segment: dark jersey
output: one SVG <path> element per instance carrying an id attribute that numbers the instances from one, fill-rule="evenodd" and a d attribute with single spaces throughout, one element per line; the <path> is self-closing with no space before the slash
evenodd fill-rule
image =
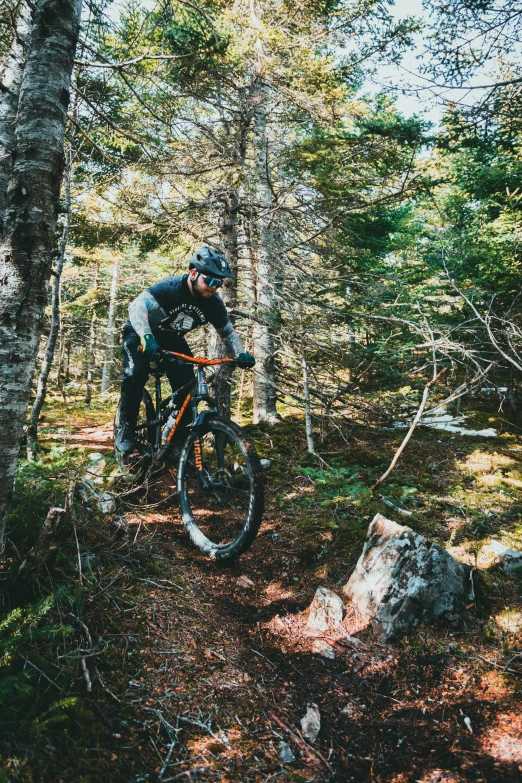
<path id="1" fill-rule="evenodd" d="M 183 335 L 204 324 L 210 322 L 216 329 L 220 329 L 228 323 L 228 315 L 222 299 L 217 295 L 207 299 L 195 299 L 189 289 L 187 282 L 188 274 L 176 276 L 172 276 L 150 286 L 147 290 L 159 304 L 159 308 L 151 308 L 148 313 L 151 330 L 154 335 L 164 333 Z"/>

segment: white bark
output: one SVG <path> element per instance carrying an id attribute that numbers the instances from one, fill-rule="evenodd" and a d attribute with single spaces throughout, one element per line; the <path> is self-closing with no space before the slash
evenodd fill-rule
<path id="1" fill-rule="evenodd" d="M 5 218 L 0 239 L 0 278 L 2 291 L 0 309 L 0 477 L 0 545 L 3 540 L 6 513 L 12 496 L 14 477 L 47 296 L 63 166 L 63 145 L 71 75 L 80 23 L 81 0 L 38 0 L 36 4 L 27 55 L 20 86 L 17 114 L 10 115 L 5 103 L 6 94 L 0 95 L 4 121 L 16 123 L 15 146 L 6 194 Z"/>
<path id="2" fill-rule="evenodd" d="M 316 455 L 314 445 L 312 423 L 311 413 L 310 394 L 308 380 L 308 371 L 304 339 L 304 333 L 301 339 L 301 357 L 303 384 L 305 408 L 305 426 L 308 452 L 313 455 Z"/>
<path id="3" fill-rule="evenodd" d="M 5 212 L 7 205 L 7 187 L 11 171 L 12 157 L 15 147 L 16 120 L 20 90 L 31 30 L 32 10 L 28 3 L 24 1 L 21 5 L 11 48 L 0 75 L 0 221 L 0 236 L 3 232 Z"/>
<path id="4" fill-rule="evenodd" d="M 110 386 L 111 378 L 111 372 L 114 359 L 114 337 L 115 315 L 118 287 L 119 261 L 117 258 L 113 265 L 112 272 L 110 297 L 106 333 L 106 344 L 104 362 L 102 373 L 101 388 L 101 394 L 105 394 Z"/>
<path id="5" fill-rule="evenodd" d="M 96 304 L 94 300 L 91 318 L 89 334 L 89 340 L 87 354 L 86 383 L 86 392 L 84 401 L 86 405 L 90 404 L 92 400 L 92 388 L 93 372 L 95 364 L 96 342 L 96 327 L 97 323 Z M 92 290 L 96 293 L 98 288 L 99 267 L 97 266 Z"/>
<path id="6" fill-rule="evenodd" d="M 60 325 L 61 279 L 65 258 L 65 253 L 69 236 L 71 209 L 70 182 L 70 167 L 64 171 L 64 190 L 66 210 L 56 265 L 53 273 L 51 303 L 51 323 L 44 356 L 37 384 L 36 395 L 29 418 L 27 435 L 28 457 L 35 459 L 38 448 L 37 440 L 38 436 L 38 421 L 45 400 L 49 375 L 54 357 L 56 344 Z"/>
<path id="7" fill-rule="evenodd" d="M 254 313 L 256 306 L 256 289 L 254 275 L 255 264 L 254 255 L 254 247 L 251 229 L 250 216 L 244 216 L 243 223 L 243 238 L 244 252 L 242 260 L 241 269 L 242 273 L 241 277 L 247 302 L 247 308 L 249 312 Z"/>

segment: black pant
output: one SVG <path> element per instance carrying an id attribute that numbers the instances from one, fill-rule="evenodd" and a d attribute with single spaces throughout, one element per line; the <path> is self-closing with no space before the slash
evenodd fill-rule
<path id="1" fill-rule="evenodd" d="M 120 410 L 120 422 L 125 422 L 134 428 L 136 424 L 144 388 L 150 374 L 150 358 L 139 351 L 140 337 L 129 323 L 124 326 L 122 350 L 123 358 L 123 378 L 121 387 Z M 166 373 L 173 392 L 190 381 L 194 376 L 194 371 L 191 365 L 174 364 L 170 367 L 166 362 Z M 183 337 L 168 333 L 156 338 L 161 348 L 192 356 L 191 348 Z M 183 418 L 190 420 L 190 413 L 188 409 Z"/>

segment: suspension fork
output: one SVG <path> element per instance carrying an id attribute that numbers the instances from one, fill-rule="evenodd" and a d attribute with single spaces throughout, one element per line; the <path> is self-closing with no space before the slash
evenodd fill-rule
<path id="1" fill-rule="evenodd" d="M 160 446 L 161 440 L 161 400 L 162 402 L 161 393 L 161 379 L 160 375 L 156 375 L 155 380 L 155 405 L 156 417 L 158 422 L 155 428 L 155 441 L 154 445 L 156 448 Z"/>
<path id="2" fill-rule="evenodd" d="M 199 428 L 200 414 L 198 414 L 198 405 L 200 401 L 205 401 L 210 404 L 214 403 L 209 396 L 208 387 L 204 367 L 197 367 L 197 393 L 194 398 L 193 403 L 193 421 L 195 422 L 196 436 L 193 445 L 195 465 L 199 475 L 199 480 L 205 488 L 207 485 L 207 481 L 204 475 L 203 467 L 201 443 L 199 435 Z"/>

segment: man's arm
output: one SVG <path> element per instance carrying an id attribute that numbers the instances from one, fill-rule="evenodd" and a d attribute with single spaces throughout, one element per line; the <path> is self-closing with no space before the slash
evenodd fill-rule
<path id="1" fill-rule="evenodd" d="M 224 327 L 216 329 L 227 348 L 232 354 L 237 363 L 237 366 L 243 369 L 251 369 L 255 364 L 255 360 L 254 356 L 245 352 L 242 342 L 234 327 L 229 321 Z"/>
<path id="2" fill-rule="evenodd" d="M 237 358 L 242 353 L 244 353 L 244 348 L 241 340 L 232 323 L 229 320 L 224 327 L 216 329 L 219 335 L 223 341 L 226 347 L 232 354 L 233 358 Z"/>
<path id="3" fill-rule="evenodd" d="M 131 324 L 142 340 L 146 334 L 153 334 L 149 322 L 149 311 L 160 307 L 159 303 L 149 291 L 145 290 L 135 299 L 131 303 L 129 307 L 129 318 Z"/>

